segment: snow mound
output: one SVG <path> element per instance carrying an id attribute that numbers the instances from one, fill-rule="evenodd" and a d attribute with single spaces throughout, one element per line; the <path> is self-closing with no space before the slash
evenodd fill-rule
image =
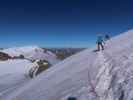
<path id="1" fill-rule="evenodd" d="M 45 72 L 40 75 L 35 79 L 33 80 L 28 84 L 23 87 L 19 90 L 15 92 L 6 99 L 3 100 L 59 100 L 67 100 L 67 97 L 72 96 L 74 96 L 78 98 L 78 100 L 133 100 L 133 30 L 124 33 L 117 37 L 113 38 L 106 43 L 104 51 L 97 52 L 93 52 L 93 50 L 86 50 L 68 58 L 62 62 L 59 63 L 49 69 Z"/>
<path id="2" fill-rule="evenodd" d="M 2 50 L 2 52 L 6 53 L 13 57 L 16 56 L 24 55 L 24 57 L 31 60 L 35 60 L 39 59 L 42 60 L 46 60 L 50 62 L 51 64 L 55 64 L 55 63 L 59 62 L 59 61 L 54 53 L 53 53 L 49 51 L 48 51 L 45 53 L 43 49 L 38 47 L 39 46 L 27 46 L 23 47 L 16 47 Z"/>

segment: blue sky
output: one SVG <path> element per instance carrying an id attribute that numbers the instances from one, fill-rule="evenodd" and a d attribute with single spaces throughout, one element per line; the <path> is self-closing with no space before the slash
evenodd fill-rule
<path id="1" fill-rule="evenodd" d="M 75 0 L 30 0 L 3 0 L 5 1 L 0 1 L 0 47 L 25 46 L 23 45 L 38 45 L 44 47 L 90 47 L 94 45 L 96 40 L 96 33 L 107 33 L 111 35 L 112 36 L 118 35 L 119 33 L 124 32 L 128 30 L 133 28 L 133 15 L 132 11 L 133 9 L 133 5 L 132 7 L 133 1 L 131 0 Z"/>

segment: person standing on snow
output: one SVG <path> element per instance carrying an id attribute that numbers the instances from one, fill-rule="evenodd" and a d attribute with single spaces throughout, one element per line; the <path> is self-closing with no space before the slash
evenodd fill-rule
<path id="1" fill-rule="evenodd" d="M 98 50 L 99 52 L 101 47 L 103 51 L 104 49 L 104 44 L 103 46 L 104 41 L 103 36 L 102 34 L 97 34 L 97 43 L 96 41 Z"/>

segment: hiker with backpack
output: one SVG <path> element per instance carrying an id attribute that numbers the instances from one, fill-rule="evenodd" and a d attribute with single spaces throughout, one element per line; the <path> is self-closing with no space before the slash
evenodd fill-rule
<path id="1" fill-rule="evenodd" d="M 97 42 L 96 40 L 97 46 L 97 51 L 101 51 L 100 50 L 101 47 L 103 51 L 104 49 L 104 45 L 102 44 L 106 44 L 104 42 L 104 38 L 102 34 L 98 33 L 97 36 Z"/>

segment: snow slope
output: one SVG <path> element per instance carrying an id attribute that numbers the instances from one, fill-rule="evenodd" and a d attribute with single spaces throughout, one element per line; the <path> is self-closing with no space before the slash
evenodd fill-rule
<path id="1" fill-rule="evenodd" d="M 49 69 L 45 72 L 43 73 L 23 87 L 6 98 L 3 100 L 65 100 L 69 96 L 74 96 L 78 98 L 78 100 L 133 100 L 133 30 L 124 33 L 114 38 L 113 38 L 106 43 L 106 46 L 104 51 L 96 52 L 91 52 L 94 50 L 86 50 L 68 58 L 62 62 L 59 63 Z"/>
<path id="2" fill-rule="evenodd" d="M 4 97 L 3 96 L 8 94 L 15 89 L 19 87 L 23 84 L 27 82 L 29 80 L 28 77 L 25 76 L 28 76 L 28 70 L 33 66 L 31 62 L 26 60 L 7 60 L 9 61 L 4 61 L 0 62 L 0 98 Z"/>
<path id="3" fill-rule="evenodd" d="M 41 59 L 42 60 L 46 60 L 50 62 L 52 64 L 54 64 L 60 61 L 56 58 L 56 55 L 49 51 L 48 50 L 45 54 L 43 49 L 38 47 L 39 46 L 26 46 L 24 47 L 17 47 L 6 49 L 5 48 L 2 52 L 6 53 L 13 57 L 15 56 L 24 55 L 25 58 L 32 60 Z"/>

